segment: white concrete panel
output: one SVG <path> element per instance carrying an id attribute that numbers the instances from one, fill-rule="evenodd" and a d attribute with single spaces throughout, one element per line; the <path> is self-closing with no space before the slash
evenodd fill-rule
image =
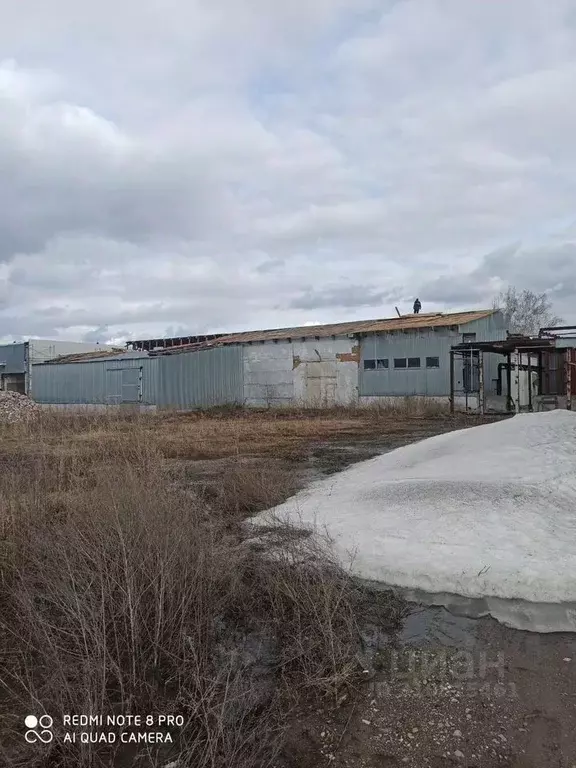
<path id="1" fill-rule="evenodd" d="M 358 390 L 358 364 L 354 349 L 356 341 L 347 337 L 335 339 L 311 339 L 296 341 L 270 342 L 243 346 L 244 360 L 244 392 L 246 405 L 280 405 L 289 403 L 312 406 L 326 406 L 336 404 L 348 404 L 357 402 Z M 353 358 L 347 360 L 346 355 Z"/>
<path id="2" fill-rule="evenodd" d="M 352 404 L 357 403 L 358 395 L 358 351 L 355 352 L 357 341 L 346 336 L 335 339 L 309 339 L 293 343 L 294 360 L 298 363 L 294 369 L 294 395 L 296 402 L 311 406 L 319 405 Z M 319 372 L 318 364 L 322 364 L 324 382 L 317 382 Z M 346 356 L 355 356 L 355 359 L 347 360 Z"/>
<path id="3" fill-rule="evenodd" d="M 255 406 L 266 406 L 286 404 L 290 404 L 294 398 L 292 345 L 287 342 L 251 344 L 243 346 L 244 394 L 245 404 Z"/>

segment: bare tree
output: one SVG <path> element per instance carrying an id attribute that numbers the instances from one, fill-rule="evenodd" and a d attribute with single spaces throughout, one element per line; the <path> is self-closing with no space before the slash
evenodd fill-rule
<path id="1" fill-rule="evenodd" d="M 500 293 L 493 301 L 493 307 L 503 312 L 506 318 L 507 327 L 510 332 L 532 336 L 538 335 L 540 328 L 554 326 L 563 322 L 562 318 L 553 313 L 552 303 L 547 293 L 538 294 L 529 290 L 518 291 L 515 287 L 509 286 L 506 291 Z"/>

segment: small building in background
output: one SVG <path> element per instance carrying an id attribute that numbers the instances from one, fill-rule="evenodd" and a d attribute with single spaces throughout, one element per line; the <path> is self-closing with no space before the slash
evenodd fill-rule
<path id="1" fill-rule="evenodd" d="M 28 341 L 0 345 L 0 390 L 11 390 L 26 394 L 31 391 L 31 387 L 33 370 L 32 366 L 55 358 L 62 355 L 73 353 L 101 351 L 111 348 L 106 346 L 93 343 L 33 339 Z"/>
<path id="2" fill-rule="evenodd" d="M 454 345 L 464 342 L 506 339 L 505 317 L 498 310 L 476 310 L 456 313 L 419 313 L 383 319 L 207 336 L 187 337 L 182 344 L 174 339 L 152 339 L 129 343 L 127 351 L 74 356 L 33 364 L 31 396 L 40 403 L 102 405 L 130 404 L 183 409 L 229 404 L 267 407 L 295 405 L 314 407 L 361 404 L 409 396 L 418 396 L 448 401 L 451 392 L 450 351 Z M 458 385 L 464 392 L 475 388 L 475 369 L 464 359 L 455 373 Z M 484 380 L 488 388 L 497 386 L 497 361 L 487 361 Z"/>

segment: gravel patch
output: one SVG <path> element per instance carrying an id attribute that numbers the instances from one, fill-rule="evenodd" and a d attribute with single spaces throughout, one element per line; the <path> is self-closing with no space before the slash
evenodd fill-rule
<path id="1" fill-rule="evenodd" d="M 0 391 L 0 423 L 12 423 L 34 418 L 39 414 L 40 409 L 37 403 L 24 394 L 12 391 Z"/>

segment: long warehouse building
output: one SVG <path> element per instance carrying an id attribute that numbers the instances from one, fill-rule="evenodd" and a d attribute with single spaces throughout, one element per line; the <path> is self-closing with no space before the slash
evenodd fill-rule
<path id="1" fill-rule="evenodd" d="M 40 403 L 102 405 L 132 404 L 184 409 L 235 403 L 254 406 L 302 405 L 312 407 L 365 403 L 374 399 L 413 396 L 448 398 L 451 390 L 450 369 L 450 349 L 461 342 L 502 340 L 507 337 L 504 315 L 498 310 L 476 310 L 449 314 L 437 313 L 405 315 L 393 318 L 240 333 L 207 337 L 187 337 L 186 343 L 174 344 L 174 340 L 147 340 L 130 343 L 127 351 L 72 355 L 33 366 L 31 396 Z M 478 370 L 472 359 L 458 362 L 453 384 L 463 397 L 477 389 Z M 496 392 L 497 374 L 496 364 L 487 359 L 482 373 L 486 393 Z"/>

